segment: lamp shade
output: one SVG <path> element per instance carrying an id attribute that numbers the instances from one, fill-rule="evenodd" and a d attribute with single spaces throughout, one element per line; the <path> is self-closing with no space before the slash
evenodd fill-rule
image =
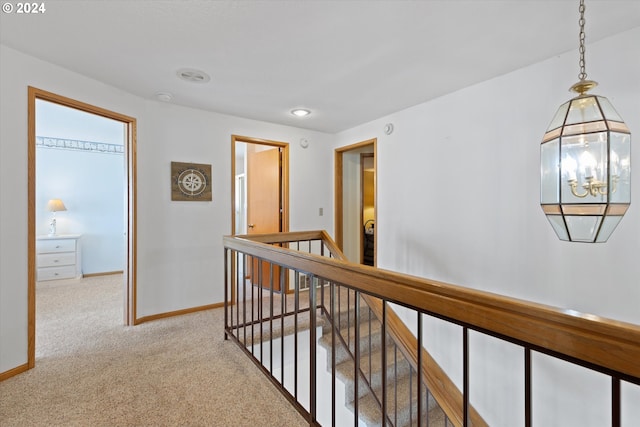
<path id="1" fill-rule="evenodd" d="M 67 210 L 62 200 L 58 199 L 52 199 L 48 201 L 46 209 L 50 212 L 66 211 Z"/>
<path id="2" fill-rule="evenodd" d="M 606 242 L 630 206 L 631 183 L 630 146 L 630 131 L 608 100 L 603 97 L 584 93 L 561 105 L 544 135 L 541 145 L 541 207 L 559 238 L 566 241 L 587 242 Z"/>

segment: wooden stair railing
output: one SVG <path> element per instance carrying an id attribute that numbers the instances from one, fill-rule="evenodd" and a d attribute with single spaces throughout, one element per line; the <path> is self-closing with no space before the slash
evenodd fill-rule
<path id="1" fill-rule="evenodd" d="M 423 360 L 427 362 L 422 364 L 422 379 L 451 422 L 456 426 L 463 426 L 463 394 L 426 349 L 422 348 Z M 291 243 L 293 242 L 320 239 L 329 250 L 333 259 L 348 262 L 346 257 L 326 231 L 320 231 L 239 236 L 251 240 L 268 244 Z M 387 330 L 404 356 L 409 362 L 413 369 L 417 371 L 418 367 L 418 359 L 417 354 L 418 342 L 407 326 L 391 308 L 386 314 Z M 370 308 L 378 320 L 382 322 L 382 302 L 363 293 L 362 298 Z M 479 427 L 488 425 L 476 410 L 470 404 L 471 425 Z"/>
<path id="2" fill-rule="evenodd" d="M 584 366 L 591 367 L 635 384 L 640 384 L 640 326 L 628 323 L 526 301 L 440 282 L 347 262 L 339 249 L 325 231 L 301 232 L 243 236 L 228 236 L 224 238 L 225 248 L 262 258 L 291 269 L 308 272 L 329 281 L 348 284 L 352 288 L 374 296 L 365 298 L 373 311 L 381 317 L 382 305 L 376 298 L 400 304 L 489 334 Z M 428 361 L 422 373 L 429 388 L 449 417 L 456 425 L 462 425 L 464 403 L 460 391 L 439 367 L 433 369 L 434 359 L 423 349 L 422 359 Z M 387 320 L 390 333 L 408 359 L 417 366 L 417 340 L 400 319 L 391 310 L 387 310 Z M 330 250 L 334 258 L 300 252 L 273 244 L 321 239 Z M 487 425 L 471 407 L 469 414 L 473 425 Z"/>

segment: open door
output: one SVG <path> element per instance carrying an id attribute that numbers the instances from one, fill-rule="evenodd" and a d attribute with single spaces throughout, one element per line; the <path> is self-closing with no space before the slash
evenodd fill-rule
<path id="1" fill-rule="evenodd" d="M 232 229 L 234 234 L 254 234 L 275 233 L 288 231 L 288 144 L 284 143 L 240 136 L 232 136 L 232 152 L 233 156 L 232 169 L 234 186 L 244 184 L 245 188 L 234 188 L 232 192 L 233 199 L 232 204 L 234 210 L 232 218 Z M 270 289 L 270 278 L 273 277 L 273 291 L 280 291 L 280 268 L 271 269 L 268 264 L 254 260 L 247 265 L 247 273 L 252 284 Z M 246 200 L 237 200 L 238 195 L 246 195 Z"/>
<path id="2" fill-rule="evenodd" d="M 277 147 L 254 144 L 248 144 L 247 149 L 247 229 L 247 234 L 260 234 L 281 232 L 281 208 L 282 204 L 281 191 L 281 149 Z M 254 259 L 250 273 L 250 279 L 252 284 L 261 286 L 268 289 L 272 281 L 274 291 L 280 291 L 280 283 L 279 279 L 280 269 L 276 267 L 271 269 L 269 264 Z"/>
<path id="3" fill-rule="evenodd" d="M 247 171 L 246 175 L 247 185 L 247 234 L 277 233 L 282 231 L 280 218 L 282 205 L 281 188 L 281 149 L 278 147 L 247 144 Z"/>

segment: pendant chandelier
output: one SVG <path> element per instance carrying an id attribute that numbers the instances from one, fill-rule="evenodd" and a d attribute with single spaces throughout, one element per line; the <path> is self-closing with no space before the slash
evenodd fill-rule
<path id="1" fill-rule="evenodd" d="M 608 100 L 601 96 L 586 94 L 598 84 L 586 78 L 585 65 L 584 0 L 580 0 L 579 17 L 580 62 L 579 81 L 570 88 L 577 96 L 560 106 L 546 132 L 541 143 L 541 197 L 541 206 L 558 237 L 564 241 L 587 242 L 606 242 L 628 209 L 631 196 L 630 131 Z"/>

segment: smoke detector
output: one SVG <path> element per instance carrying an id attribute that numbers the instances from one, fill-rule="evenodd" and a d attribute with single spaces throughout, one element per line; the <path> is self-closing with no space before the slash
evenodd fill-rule
<path id="1" fill-rule="evenodd" d="M 165 92 L 159 92 L 155 94 L 156 99 L 163 102 L 170 102 L 173 96 L 171 93 Z"/>

